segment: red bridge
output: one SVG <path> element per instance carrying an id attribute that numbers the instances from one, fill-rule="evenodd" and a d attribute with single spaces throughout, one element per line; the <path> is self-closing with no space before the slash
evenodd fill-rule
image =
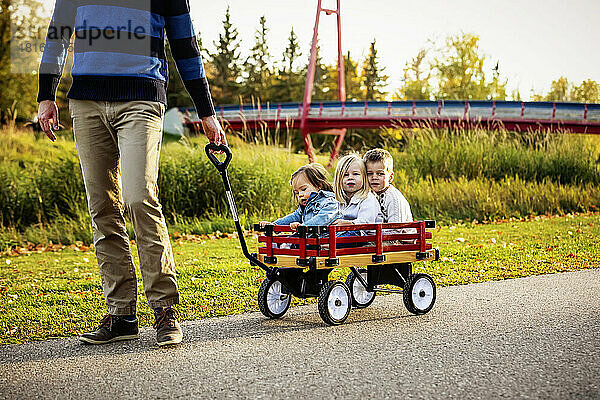
<path id="1" fill-rule="evenodd" d="M 434 128 L 457 127 L 495 129 L 505 129 L 513 131 L 545 130 L 575 133 L 600 134 L 600 104 L 497 101 L 370 101 L 368 102 L 329 102 L 311 103 L 306 120 L 306 126 L 310 132 L 327 133 L 328 129 L 396 127 L 407 128 L 428 126 Z M 235 130 L 269 128 L 298 129 L 302 118 L 302 103 L 290 103 L 270 104 L 264 104 L 216 107 L 217 115 L 224 126 Z M 200 122 L 193 108 L 178 108 L 179 112 L 189 115 L 187 124 L 191 126 Z"/>
<path id="2" fill-rule="evenodd" d="M 600 104 L 544 102 L 484 101 L 371 101 L 367 102 L 327 102 L 311 103 L 306 115 L 304 128 L 307 133 L 315 133 L 339 135 L 347 128 L 371 128 L 392 127 L 403 128 L 422 127 L 441 128 L 456 127 L 468 129 L 479 128 L 494 130 L 505 129 L 512 131 L 548 130 L 555 132 L 600 134 Z M 300 129 L 303 116 L 302 103 L 288 103 L 270 104 L 263 104 L 232 106 L 221 106 L 216 108 L 217 115 L 224 127 L 239 131 L 246 129 Z M 200 129 L 200 123 L 194 108 L 176 108 L 168 111 L 165 119 L 178 122 L 170 123 L 166 121 L 165 130 L 168 131 L 168 124 L 181 126 L 183 120 L 190 129 Z M 171 130 L 181 131 L 180 127 Z"/>
<path id="3" fill-rule="evenodd" d="M 322 0 L 317 0 L 317 9 L 303 102 L 299 103 L 263 104 L 217 107 L 217 113 L 223 125 L 234 130 L 253 129 L 299 129 L 303 136 L 306 152 L 311 162 L 315 159 L 310 133 L 332 134 L 337 136 L 331 156 L 330 163 L 334 160 L 341 146 L 347 128 L 369 128 L 392 127 L 404 128 L 421 127 L 444 128 L 449 127 L 494 129 L 505 129 L 513 131 L 545 130 L 578 133 L 600 134 L 600 104 L 498 101 L 382 101 L 352 102 L 346 101 L 343 58 L 341 40 L 341 21 L 340 0 L 336 0 L 336 9 L 322 8 Z M 338 71 L 338 102 L 313 102 L 312 97 L 317 51 L 319 21 L 322 13 L 336 16 L 337 23 Z M 182 121 L 194 129 L 200 123 L 194 109 L 170 109 L 165 118 L 165 131 L 183 134 Z"/>

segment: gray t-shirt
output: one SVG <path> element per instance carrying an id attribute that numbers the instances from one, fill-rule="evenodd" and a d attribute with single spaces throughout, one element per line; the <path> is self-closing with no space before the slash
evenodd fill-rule
<path id="1" fill-rule="evenodd" d="M 391 185 L 382 193 L 377 195 L 383 215 L 384 221 L 385 223 L 408 222 L 412 222 L 413 219 L 409 203 L 399 190 Z"/>
<path id="2" fill-rule="evenodd" d="M 377 195 L 385 223 L 413 222 L 413 219 L 409 203 L 399 190 L 392 185 L 391 185 L 382 193 Z M 397 230 L 386 230 L 386 234 L 403 233 L 409 233 L 411 234 L 416 233 L 416 229 L 412 228 L 407 229 Z"/>

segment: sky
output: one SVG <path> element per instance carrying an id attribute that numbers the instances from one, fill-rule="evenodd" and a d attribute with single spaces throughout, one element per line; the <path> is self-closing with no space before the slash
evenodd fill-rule
<path id="1" fill-rule="evenodd" d="M 381 65 L 390 77 L 388 90 L 392 92 L 400 86 L 404 67 L 431 39 L 440 47 L 448 35 L 471 33 L 480 36 L 480 50 L 489 57 L 488 73 L 498 60 L 501 76 L 509 80 L 508 93 L 517 88 L 524 99 L 528 99 L 533 91 L 546 94 L 552 81 L 564 75 L 575 85 L 586 79 L 600 80 L 600 0 L 433 0 L 421 1 L 389 0 L 341 0 L 342 20 L 342 45 L 344 52 L 350 51 L 352 57 L 362 60 L 366 56 L 371 41 L 375 38 Z M 292 27 L 298 36 L 303 57 L 308 57 L 315 19 L 317 0 L 234 0 L 216 1 L 190 0 L 191 13 L 196 32 L 200 33 L 205 47 L 212 51 L 222 27 L 226 8 L 230 6 L 231 20 L 240 33 L 242 54 L 247 55 L 253 44 L 260 17 L 264 15 L 270 30 L 268 43 L 274 60 L 280 60 Z M 319 39 L 323 60 L 330 64 L 335 63 L 337 47 L 336 18 L 321 13 Z M 323 7 L 336 8 L 336 0 L 323 0 Z M 50 14 L 54 4 L 54 0 L 43 0 Z"/>

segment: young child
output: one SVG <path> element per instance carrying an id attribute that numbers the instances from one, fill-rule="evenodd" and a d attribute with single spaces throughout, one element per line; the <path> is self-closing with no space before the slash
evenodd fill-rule
<path id="1" fill-rule="evenodd" d="M 413 218 L 409 204 L 400 191 L 392 185 L 394 177 L 393 166 L 393 159 L 390 153 L 383 149 L 378 148 L 367 151 L 362 158 L 366 166 L 368 181 L 371 188 L 375 193 L 380 203 L 384 221 L 385 223 L 412 222 Z M 413 233 L 414 229 L 401 230 L 408 233 Z"/>
<path id="2" fill-rule="evenodd" d="M 383 217 L 379 203 L 375 196 L 371 191 L 367 182 L 367 177 L 365 165 L 361 158 L 357 154 L 352 154 L 344 157 L 339 160 L 336 168 L 334 180 L 334 188 L 336 197 L 340 205 L 341 218 L 334 222 L 335 225 L 349 225 L 373 223 L 379 223 L 383 222 Z M 349 231 L 343 232 L 338 236 L 366 235 L 370 232 Z"/>
<path id="3" fill-rule="evenodd" d="M 320 226 L 329 225 L 339 217 L 338 206 L 333 189 L 327 178 L 327 171 L 321 164 L 315 163 L 311 163 L 301 167 L 292 174 L 290 181 L 294 194 L 297 198 L 298 202 L 298 208 L 293 213 L 280 218 L 272 223 L 276 225 L 289 225 L 295 231 L 300 224 L 311 226 Z M 260 221 L 261 228 L 270 223 L 267 221 Z"/>

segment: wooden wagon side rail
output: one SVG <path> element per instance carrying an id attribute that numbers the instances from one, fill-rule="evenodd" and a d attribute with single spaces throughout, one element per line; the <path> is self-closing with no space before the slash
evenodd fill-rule
<path id="1" fill-rule="evenodd" d="M 419 261 L 433 257 L 437 258 L 438 253 L 427 240 L 432 238 L 431 232 L 427 232 L 426 228 L 435 228 L 435 221 L 428 220 L 403 223 L 366 224 L 346 226 L 308 227 L 300 225 L 294 234 L 289 226 L 266 225 L 263 229 L 256 225 L 254 229 L 261 230 L 266 234 L 259 236 L 259 242 L 266 244 L 258 250 L 259 259 L 265 263 L 290 267 L 329 268 L 340 266 L 350 266 L 364 264 L 384 264 Z M 362 231 L 367 235 L 338 237 L 339 232 Z"/>

